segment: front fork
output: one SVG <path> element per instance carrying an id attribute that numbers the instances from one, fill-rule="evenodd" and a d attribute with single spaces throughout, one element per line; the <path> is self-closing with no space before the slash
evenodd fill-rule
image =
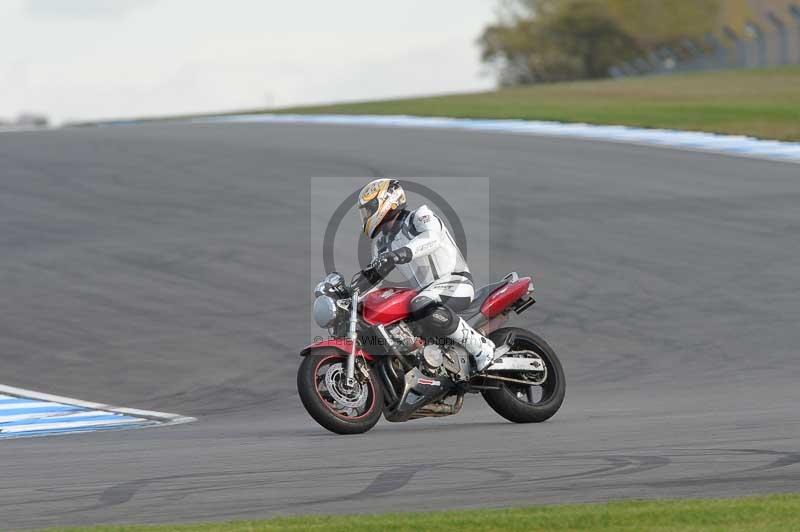
<path id="1" fill-rule="evenodd" d="M 348 356 L 346 367 L 346 378 L 345 383 L 346 387 L 351 388 L 355 386 L 355 364 L 357 345 L 357 330 L 359 291 L 356 287 L 353 291 L 351 303 L 350 315 L 348 333 L 348 338 L 351 342 L 351 351 Z"/>

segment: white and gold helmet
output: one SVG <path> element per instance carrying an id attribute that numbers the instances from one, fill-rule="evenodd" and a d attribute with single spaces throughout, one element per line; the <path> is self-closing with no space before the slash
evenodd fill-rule
<path id="1" fill-rule="evenodd" d="M 361 190 L 358 200 L 358 207 L 362 222 L 362 231 L 372 239 L 383 222 L 407 206 L 405 193 L 397 180 L 382 178 L 370 182 Z"/>

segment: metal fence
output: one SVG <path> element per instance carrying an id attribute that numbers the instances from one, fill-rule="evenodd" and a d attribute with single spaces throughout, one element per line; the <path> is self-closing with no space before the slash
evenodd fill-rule
<path id="1" fill-rule="evenodd" d="M 664 46 L 650 51 L 644 55 L 611 68 L 609 73 L 613 77 L 620 77 L 650 74 L 661 74 L 722 69 L 727 68 L 749 68 L 795 64 L 800 64 L 800 5 L 793 4 L 788 7 L 788 13 L 769 11 L 763 19 L 751 20 L 742 28 L 722 27 L 720 34 L 709 33 L 702 39 L 685 39 L 676 46 Z"/>

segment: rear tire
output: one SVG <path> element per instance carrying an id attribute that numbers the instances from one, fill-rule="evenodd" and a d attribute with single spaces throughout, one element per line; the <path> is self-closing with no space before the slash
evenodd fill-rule
<path id="1" fill-rule="evenodd" d="M 337 402 L 337 398 L 342 399 L 347 391 L 339 385 L 348 355 L 336 349 L 319 349 L 304 357 L 298 369 L 297 380 L 298 393 L 305 408 L 314 420 L 329 431 L 342 435 L 364 433 L 371 429 L 381 417 L 383 409 L 383 389 L 381 380 L 369 369 L 369 380 L 357 383 L 358 391 L 352 398 L 344 396 L 344 400 L 351 400 L 351 404 L 357 403 L 366 395 L 362 406 L 349 407 L 341 402 Z M 328 390 L 329 385 L 333 387 L 333 391 Z"/>
<path id="2" fill-rule="evenodd" d="M 486 380 L 493 384 L 499 384 L 499 389 L 482 391 L 482 395 L 491 408 L 504 418 L 516 423 L 536 423 L 545 421 L 554 415 L 562 405 L 565 395 L 565 376 L 561 363 L 552 348 L 542 338 L 535 334 L 520 328 L 503 328 L 492 333 L 489 338 L 498 344 L 504 340 L 509 332 L 513 331 L 515 335 L 514 347 L 518 349 L 525 349 L 530 350 L 541 356 L 547 368 L 547 378 L 541 386 L 541 399 L 534 403 L 527 401 L 532 396 L 527 394 L 526 401 L 520 398 L 521 390 L 526 386 L 513 383 L 493 380 Z M 515 373 L 509 377 L 520 378 Z"/>

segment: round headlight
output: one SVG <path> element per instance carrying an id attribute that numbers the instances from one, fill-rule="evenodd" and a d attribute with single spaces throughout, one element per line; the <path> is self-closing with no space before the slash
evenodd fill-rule
<path id="1" fill-rule="evenodd" d="M 322 295 L 315 299 L 313 310 L 314 319 L 318 326 L 322 328 L 328 328 L 335 322 L 337 315 L 337 310 L 335 301 L 330 296 Z"/>

